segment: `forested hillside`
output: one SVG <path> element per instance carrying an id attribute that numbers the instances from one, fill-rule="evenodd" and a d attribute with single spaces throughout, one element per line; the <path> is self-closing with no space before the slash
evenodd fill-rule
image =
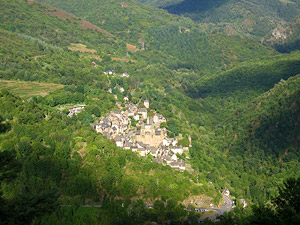
<path id="1" fill-rule="evenodd" d="M 253 62 L 242 65 L 217 76 L 202 78 L 193 85 L 185 87 L 191 97 L 198 99 L 199 105 L 205 106 L 197 118 L 198 122 L 200 135 L 194 144 L 192 154 L 195 166 L 197 165 L 200 171 L 211 179 L 217 180 L 220 185 L 232 186 L 236 195 L 258 199 L 269 196 L 273 191 L 274 177 L 288 177 L 288 173 L 295 174 L 299 165 L 298 158 L 299 150 L 298 137 L 299 133 L 297 103 L 299 96 L 299 53 L 266 59 L 259 62 Z M 280 170 L 282 151 L 291 152 L 291 163 L 287 163 L 285 169 Z M 214 120 L 209 122 L 204 118 L 209 113 Z M 214 167 L 210 162 L 213 154 Z M 208 106 L 215 109 L 207 112 Z M 263 175 L 268 170 L 270 177 Z M 285 79 L 292 77 L 283 85 Z M 275 88 L 268 91 L 273 84 Z M 231 180 L 231 185 L 226 181 Z M 259 189 L 265 191 L 259 193 Z M 277 93 L 268 97 L 272 93 Z M 255 174 L 256 178 L 251 177 Z"/>
<path id="2" fill-rule="evenodd" d="M 264 42 L 272 46 L 278 51 L 283 53 L 287 53 L 296 50 L 300 50 L 300 42 L 299 38 L 300 30 L 300 17 L 299 15 L 296 19 L 289 23 L 284 26 L 280 25 L 274 29 L 271 33 L 265 37 Z"/>
<path id="3" fill-rule="evenodd" d="M 282 80 L 273 88 L 257 99 L 243 110 L 239 111 L 232 119 L 232 126 L 238 129 L 242 128 L 245 132 L 240 132 L 239 137 L 236 138 L 228 149 L 231 154 L 236 154 L 236 151 L 243 152 L 252 164 L 249 169 L 250 171 L 252 166 L 259 168 L 260 166 L 253 159 L 257 157 L 249 156 L 250 155 L 262 154 L 261 149 L 263 149 L 264 156 L 260 155 L 259 158 L 263 161 L 268 157 L 273 156 L 278 159 L 278 163 L 281 163 L 286 166 L 299 157 L 299 136 L 300 132 L 299 128 L 299 118 L 300 76 L 298 75 L 287 80 L 288 81 Z"/>
<path id="4" fill-rule="evenodd" d="M 48 213 L 52 213 L 59 204 L 104 204 L 108 214 L 114 212 L 110 210 L 111 205 L 125 202 L 126 207 L 135 207 L 134 204 L 141 204 L 139 210 L 143 210 L 143 201 L 135 203 L 134 199 L 139 199 L 153 201 L 163 198 L 174 206 L 169 211 L 175 210 L 178 201 L 182 201 L 190 195 L 208 194 L 208 188 L 214 193 L 214 188 L 207 185 L 200 187 L 193 184 L 192 177 L 187 173 L 176 172 L 170 168 L 151 163 L 150 159 L 138 157 L 135 153 L 119 149 L 111 142 L 102 136 L 98 135 L 90 128 L 87 113 L 74 118 L 67 117 L 67 114 L 49 106 L 46 99 L 52 96 L 34 98 L 30 102 L 24 101 L 2 89 L 0 98 L 1 104 L 8 107 L 2 108 L 0 112 L 7 121 L 1 125 L 1 172 L 1 183 L 3 190 L 3 199 L 1 210 L 6 222 L 13 224 L 29 223 L 34 219 L 38 220 Z M 109 214 L 102 218 L 102 223 L 113 223 L 117 218 L 110 218 Z M 137 221 L 148 217 L 135 215 Z M 125 222 L 129 218 L 118 215 Z M 183 211 L 179 205 L 176 210 Z M 135 218 L 131 223 L 136 224 Z M 157 215 L 161 214 L 158 210 Z"/>
<path id="5" fill-rule="evenodd" d="M 161 7 L 165 7 L 171 5 L 177 4 L 183 1 L 184 0 L 140 0 L 138 1 L 152 6 Z"/>
<path id="6" fill-rule="evenodd" d="M 205 16 L 200 20 L 219 23 L 217 27 L 211 24 L 197 24 L 190 19 L 168 13 L 164 10 L 151 7 L 134 1 L 102 0 L 34 1 L 14 0 L 0 2 L 0 76 L 2 80 L 0 88 L 0 179 L 1 185 L 0 214 L 6 224 L 147 224 L 151 223 L 196 224 L 201 214 L 184 210 L 183 201 L 187 199 L 204 199 L 200 205 L 189 205 L 190 208 L 222 205 L 223 201 L 220 191 L 227 186 L 233 199 L 246 199 L 250 206 L 269 199 L 277 193 L 276 187 L 289 177 L 299 178 L 299 124 L 300 52 L 283 54 L 252 40 L 241 38 L 246 35 L 261 37 L 274 28 L 273 22 L 291 21 L 298 12 L 298 1 L 211 1 L 208 6 L 206 1 L 199 1 L 196 10 L 201 9 Z M 166 117 L 165 127 L 169 138 L 177 138 L 184 147 L 189 146 L 189 135 L 193 145 L 181 157 L 186 160 L 189 170 L 182 172 L 151 162 L 151 156 L 143 158 L 132 152 L 117 148 L 115 143 L 95 131 L 92 126 L 108 113 L 118 109 L 117 102 L 124 106 L 126 101 L 124 97 L 129 98 L 131 104 L 141 104 L 146 99 L 150 100 L 151 108 Z M 238 30 L 246 15 L 254 21 L 250 30 L 240 30 L 240 37 L 216 33 L 225 20 L 210 21 L 216 14 L 233 18 Z M 85 109 L 76 116 L 68 117 L 68 108 L 78 104 L 86 105 Z M 25 92 L 15 92 L 11 85 L 12 80 Z M 165 4 L 187 4 L 188 1 L 166 1 Z M 43 91 L 27 90 L 45 87 L 51 83 L 51 88 Z M 243 221 L 243 210 L 237 209 L 235 213 Z M 270 26 L 264 23 L 265 15 L 271 18 Z M 103 73 L 108 70 L 114 70 L 114 77 Z M 224 220 L 224 224 L 230 224 L 230 216 Z M 161 1 L 155 1 L 156 6 L 164 6 Z M 281 12 L 275 12 L 279 6 L 284 6 Z M 120 73 L 128 73 L 129 77 L 121 77 Z M 249 207 L 244 211 L 253 216 Z M 97 207 L 81 207 L 92 204 Z M 297 26 L 289 26 L 296 30 Z"/>
<path id="7" fill-rule="evenodd" d="M 138 63 L 125 60 L 115 60 L 109 54 L 117 50 L 116 57 L 122 55 L 122 47 L 126 52 L 126 45 L 120 44 L 121 40 L 115 38 L 101 30 L 87 30 L 79 24 L 86 23 L 72 15 L 69 19 L 63 19 L 50 13 L 58 13 L 65 15 L 70 15 L 56 9 L 30 2 L 19 1 L 1 2 L 1 78 L 30 81 L 61 83 L 65 86 L 43 97 L 27 97 L 22 99 L 2 89 L 0 98 L 1 134 L 1 218 L 5 218 L 4 223 L 15 224 L 29 224 L 33 222 L 39 224 L 51 224 L 66 220 L 72 224 L 77 222 L 113 224 L 117 221 L 123 221 L 130 224 L 136 224 L 140 221 L 156 220 L 163 221 L 170 219 L 175 220 L 184 220 L 188 214 L 179 203 L 190 196 L 203 196 L 218 205 L 220 195 L 213 185 L 208 185 L 206 180 L 196 181 L 195 176 L 187 172 L 181 173 L 151 162 L 150 158 L 141 158 L 130 151 L 121 150 L 105 137 L 96 133 L 89 125 L 100 116 L 114 109 L 116 101 L 112 94 L 107 93 L 107 89 L 120 85 L 126 88 L 125 93 L 114 92 L 122 102 L 124 95 L 131 95 L 129 90 L 136 89 L 136 100 L 142 96 L 147 87 L 135 77 L 134 68 L 144 66 L 142 58 Z M 90 211 L 86 212 L 86 217 L 81 219 L 82 210 L 70 207 L 65 208 L 60 205 L 83 205 L 86 204 L 104 204 L 99 213 L 105 214 L 100 221 L 95 222 L 96 216 Z M 71 118 L 67 116 L 69 110 L 59 110 L 64 104 L 87 104 L 86 110 L 77 116 Z M 102 73 L 107 69 L 113 69 L 117 72 L 133 72 L 133 78 L 107 77 Z M 157 204 L 154 211 L 146 212 L 144 207 L 146 203 L 152 205 Z M 126 211 L 134 207 L 132 215 Z M 93 66 L 92 61 L 97 62 L 97 67 Z M 119 207 L 119 211 L 115 212 L 115 207 Z M 143 77 L 151 76 L 151 69 L 148 75 Z M 122 202 L 126 207 L 122 208 Z"/>
<path id="8" fill-rule="evenodd" d="M 223 73 L 217 75 L 199 79 L 199 81 L 195 83 L 194 87 L 190 89 L 187 87 L 193 97 L 200 97 L 204 98 L 208 96 L 221 96 L 223 97 L 233 95 L 237 92 L 249 92 L 253 91 L 257 93 L 263 93 L 271 88 L 282 79 L 286 80 L 290 77 L 298 74 L 300 70 L 300 64 L 299 51 L 289 55 L 284 55 L 257 60 L 249 61 Z"/>
<path id="9" fill-rule="evenodd" d="M 245 188 L 244 196 L 250 195 L 258 200 L 271 194 L 274 182 L 279 182 L 275 177 L 279 177 L 283 178 L 291 176 L 298 177 L 299 160 L 299 86 L 299 75 L 285 81 L 283 80 L 272 89 L 261 96 L 257 98 L 246 107 L 242 107 L 233 114 L 232 117 L 219 124 L 218 135 L 224 137 L 215 142 L 219 150 L 223 151 L 225 157 L 235 164 L 237 174 L 242 177 L 242 180 L 232 179 L 241 185 Z M 256 175 L 255 180 L 251 174 Z M 239 171 L 245 171 L 244 175 Z"/>
<path id="10" fill-rule="evenodd" d="M 125 39 L 128 43 L 136 46 L 138 50 L 145 49 L 142 51 L 134 51 L 129 54 L 141 58 L 147 57 L 147 63 L 151 63 L 164 62 L 168 68 L 176 70 L 182 68 L 198 70 L 198 71 L 211 73 L 217 70 L 225 70 L 240 62 L 248 59 L 260 57 L 264 55 L 275 54 L 271 50 L 262 46 L 255 42 L 235 37 L 229 37 L 222 35 L 213 35 L 204 28 L 186 18 L 176 16 L 172 16 L 164 11 L 131 1 L 126 1 L 127 7 L 121 7 L 121 1 L 116 0 L 112 1 L 102 1 L 101 4 L 93 4 L 95 0 L 76 1 L 60 1 L 44 0 L 44 2 L 54 5 L 83 18 L 103 28 L 123 40 Z M 143 49 L 141 43 L 143 43 Z"/>
<path id="11" fill-rule="evenodd" d="M 175 1 L 162 3 L 159 1 L 146 1 L 141 0 L 139 1 L 144 2 L 147 4 L 162 7 L 171 13 L 186 16 L 200 23 L 212 23 L 215 25 L 214 29 L 218 32 L 225 33 L 231 35 L 237 35 L 247 37 L 256 40 L 260 40 L 279 25 L 285 27 L 287 22 L 290 22 L 296 18 L 300 13 L 300 4 L 299 0 L 284 1 L 278 0 L 208 0 L 184 0 L 176 2 Z"/>

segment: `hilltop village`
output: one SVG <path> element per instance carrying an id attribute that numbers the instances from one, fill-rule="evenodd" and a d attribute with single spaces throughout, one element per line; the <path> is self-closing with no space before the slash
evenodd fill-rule
<path id="1" fill-rule="evenodd" d="M 140 108 L 136 105 L 131 103 L 126 103 L 123 109 L 119 103 L 120 111 L 111 112 L 101 119 L 99 123 L 95 123 L 93 126 L 96 131 L 101 133 L 111 140 L 114 140 L 117 146 L 126 150 L 131 150 L 138 153 L 142 156 L 146 156 L 150 154 L 153 162 L 160 163 L 164 165 L 168 165 L 172 168 L 184 171 L 185 169 L 185 164 L 184 160 L 179 160 L 178 155 L 184 154 L 182 153 L 189 148 L 177 145 L 178 141 L 176 138 L 168 138 L 166 128 L 161 128 L 161 124 L 166 122 L 166 118 L 162 115 L 158 114 L 154 110 L 150 110 L 150 104 L 149 100 L 144 100 L 144 108 Z M 189 136 L 190 145 L 191 147 L 191 139 Z"/>

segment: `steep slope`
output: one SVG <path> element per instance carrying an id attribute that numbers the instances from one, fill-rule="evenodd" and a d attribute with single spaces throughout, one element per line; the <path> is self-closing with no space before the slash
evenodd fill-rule
<path id="1" fill-rule="evenodd" d="M 195 166 L 208 178 L 231 189 L 233 194 L 256 202 L 261 198 L 268 198 L 273 192 L 273 182 L 278 182 L 278 179 L 287 178 L 289 174 L 298 175 L 297 168 L 299 164 L 299 128 L 298 119 L 299 111 L 298 107 L 299 93 L 299 76 L 300 68 L 299 53 L 287 55 L 265 59 L 258 62 L 252 61 L 221 74 L 215 76 L 203 77 L 193 85 L 185 84 L 186 91 L 194 98 L 198 98 L 199 104 L 206 106 L 197 120 L 199 121 L 199 130 L 200 136 L 194 141 L 191 153 Z M 210 125 L 205 118 L 206 111 L 209 107 L 214 120 Z M 292 154 L 286 157 L 289 161 L 281 168 L 282 156 L 286 150 Z M 265 177 L 266 170 L 270 177 Z M 285 82 L 279 80 L 289 79 Z M 257 190 L 265 190 L 261 193 Z M 268 90 L 275 85 L 274 89 Z M 214 166 L 210 165 L 213 161 Z"/>
<path id="2" fill-rule="evenodd" d="M 203 123 L 199 130 L 201 135 L 193 142 L 193 147 L 190 153 L 193 158 L 194 166 L 207 178 L 218 185 L 227 187 L 231 190 L 231 194 L 240 198 L 245 198 L 249 201 L 258 202 L 262 199 L 267 199 L 275 193 L 274 184 L 279 183 L 284 179 L 299 176 L 299 129 L 299 74 L 285 81 L 283 80 L 277 84 L 269 91 L 256 98 L 257 94 L 243 96 L 243 93 L 235 92 L 233 96 L 223 97 L 209 97 L 204 101 L 216 106 L 214 114 L 218 115 L 220 122 L 211 127 Z"/>
<path id="3" fill-rule="evenodd" d="M 216 205 L 220 197 L 219 190 L 227 186 L 235 196 L 257 201 L 274 192 L 274 185 L 290 174 L 299 174 L 297 156 L 294 149 L 299 147 L 297 126 L 293 127 L 288 124 L 289 120 L 298 125 L 295 115 L 289 110 L 291 100 L 284 100 L 287 111 L 275 103 L 285 96 L 277 93 L 273 100 L 265 98 L 265 104 L 273 106 L 264 108 L 267 118 L 273 116 L 272 109 L 279 108 L 271 122 L 265 119 L 264 112 L 257 111 L 258 121 L 248 122 L 241 126 L 244 121 L 252 118 L 251 103 L 280 80 L 299 74 L 299 53 L 281 55 L 255 42 L 234 37 L 212 34 L 190 20 L 131 1 L 88 1 L 46 1 L 64 7 L 65 11 L 32 1 L 16 1 L 1 2 L 0 40 L 1 44 L 1 78 L 61 83 L 65 87 L 46 96 L 21 100 L 5 91 L 1 92 L 1 126 L 1 150 L 12 150 L 13 156 L 23 168 L 13 181 L 7 181 L 4 198 L 12 207 L 5 218 L 15 218 L 9 212 L 30 212 L 18 207 L 18 203 L 23 201 L 32 208 L 38 208 L 33 214 L 27 215 L 28 219 L 43 215 L 44 205 L 31 205 L 46 199 L 57 199 L 56 193 L 61 193 L 59 200 L 48 204 L 51 210 L 58 204 L 90 204 L 102 202 L 106 207 L 95 212 L 93 217 L 81 217 L 80 208 L 61 209 L 35 224 L 58 223 L 69 220 L 71 224 L 98 222 L 104 224 L 124 223 L 137 224 L 155 220 L 161 223 L 171 219 L 182 222 L 188 216 L 181 206 L 175 204 L 190 196 L 203 194 L 210 195 Z M 194 167 L 193 173 L 175 173 L 169 168 L 152 164 L 148 158 L 143 159 L 130 152 L 125 152 L 115 147 L 113 143 L 91 130 L 90 124 L 97 121 L 99 115 L 104 115 L 115 107 L 115 101 L 123 102 L 127 95 L 135 103 L 150 98 L 151 106 L 166 117 L 169 137 L 181 137 L 180 143 L 187 145 L 189 134 L 192 139 L 192 147 L 186 158 Z M 78 103 L 88 104 L 87 110 L 73 118 L 68 118 L 65 111 L 58 111 L 57 107 Z M 297 99 L 297 82 L 289 79 L 278 93 L 288 90 L 292 99 Z M 292 153 L 283 159 L 289 161 L 284 164 L 278 163 L 276 157 L 285 153 L 286 145 Z M 274 137 L 287 139 L 272 152 Z M 138 198 L 155 205 L 155 209 L 145 210 L 143 203 Z M 111 77 L 103 74 L 104 70 L 114 70 L 117 76 Z M 117 75 L 127 71 L 131 78 L 122 78 Z M 276 129 L 277 122 L 279 127 L 291 132 L 282 133 Z M 253 126 L 253 137 L 248 132 L 248 126 Z M 269 133 L 273 136 L 266 138 L 258 135 Z M 252 166 L 257 160 L 261 168 Z M 13 224 L 22 223 L 21 217 L 17 220 Z M 121 93 L 118 87 L 124 87 L 125 91 Z M 244 109 L 245 116 L 238 117 Z M 298 114 L 298 107 L 291 108 Z M 265 125 L 256 129 L 260 123 Z"/>
<path id="4" fill-rule="evenodd" d="M 166 6 L 165 9 L 172 13 L 187 16 L 200 23 L 213 23 L 216 25 L 215 29 L 219 32 L 231 35 L 239 35 L 248 37 L 259 40 L 280 24 L 284 26 L 286 22 L 293 20 L 300 12 L 300 0 L 294 0 L 289 1 L 273 0 L 272 1 L 266 0 L 209 0 L 211 1 L 203 0 L 185 0 L 175 4 Z M 155 4 L 156 0 L 151 2 L 147 1 L 148 4 Z"/>
<path id="5" fill-rule="evenodd" d="M 183 1 L 184 0 L 137 0 L 140 2 L 153 6 L 162 8 L 165 7 L 172 5 L 178 4 L 179 3 Z"/>
<path id="6" fill-rule="evenodd" d="M 229 0 L 210 0 L 212 1 L 202 0 L 198 1 L 192 0 L 184 0 L 179 3 L 174 5 L 170 5 L 166 7 L 167 10 L 172 13 L 187 15 L 192 14 L 199 14 L 199 17 L 201 17 L 200 13 L 204 12 L 217 8 L 225 4 Z"/>
<path id="7" fill-rule="evenodd" d="M 71 118 L 65 113 L 48 105 L 47 100 L 55 97 L 55 93 L 45 97 L 34 98 L 29 103 L 3 90 L 0 93 L 0 105 L 6 107 L 1 107 L 0 114 L 4 117 L 6 128 L 2 129 L 3 124 L 1 119 L 0 149 L 1 171 L 14 173 L 7 179 L 3 179 L 1 172 L 1 185 L 8 187 L 1 195 L 1 202 L 3 206 L 0 210 L 3 221 L 7 224 L 29 224 L 35 219 L 41 224 L 51 224 L 51 221 L 40 222 L 42 217 L 52 213 L 62 216 L 59 212 L 67 212 L 68 208 L 58 205 L 75 204 L 81 205 L 88 204 L 103 205 L 103 209 L 106 213 L 106 217 L 100 218 L 98 223 L 113 224 L 118 220 L 126 221 L 130 224 L 136 224 L 138 220 L 147 221 L 153 219 L 145 215 L 144 201 L 153 206 L 155 200 L 165 199 L 172 203 L 172 207 L 167 211 L 179 210 L 185 214 L 181 206 L 176 206 L 178 201 L 182 201 L 191 194 L 192 195 L 215 193 L 216 201 L 219 197 L 213 187 L 206 184 L 201 188 L 192 181 L 193 177 L 188 173 L 180 173 L 170 168 L 153 163 L 148 158 L 140 157 L 135 153 L 117 148 L 114 143 L 91 129 L 85 113 Z M 136 204 L 137 199 L 144 214 L 131 216 L 126 211 Z M 95 96 L 107 103 L 113 99 L 101 93 Z M 10 159 L 7 163 L 14 163 L 10 172 L 4 162 L 5 155 L 9 155 Z M 119 214 L 115 216 L 111 207 L 120 207 Z M 70 219 L 80 221 L 74 214 Z M 93 96 L 85 95 L 86 100 Z M 171 219 L 177 220 L 175 216 Z M 66 94 L 60 97 L 65 98 Z M 98 217 L 94 216 L 93 221 Z"/>
<path id="8" fill-rule="evenodd" d="M 152 221 L 154 216 L 164 221 L 171 219 L 180 221 L 184 220 L 188 213 L 178 204 L 190 195 L 210 195 L 209 200 L 217 204 L 220 198 L 218 191 L 203 178 L 200 186 L 194 176 L 188 172 L 181 173 L 151 162 L 150 158 L 142 158 L 130 151 L 121 150 L 105 137 L 95 133 L 91 126 L 99 117 L 116 108 L 114 95 L 107 92 L 109 88 L 114 89 L 116 85 L 122 85 L 127 91 L 123 94 L 114 90 L 120 101 L 124 102 L 123 96 L 136 92 L 136 99 L 142 98 L 142 88 L 154 90 L 151 81 L 143 82 L 139 77 L 162 77 L 162 72 L 152 76 L 158 70 L 150 69 L 147 75 L 134 73 L 135 69 L 145 68 L 147 59 L 137 58 L 137 62 L 113 60 L 111 56 L 125 57 L 126 49 L 126 42 L 104 31 L 103 28 L 89 29 L 80 26 L 83 20 L 60 10 L 34 3 L 15 0 L 0 2 L 1 12 L 0 39 L 1 43 L 1 78 L 31 81 L 62 83 L 64 87 L 45 96 L 19 98 L 4 90 L 0 91 L 0 112 L 1 124 L 0 131 L 1 187 L 7 187 L 1 194 L 1 206 L 0 213 L 4 216 L 6 224 L 29 224 L 33 221 L 37 224 L 52 224 L 57 215 L 63 217 L 72 208 L 67 205 L 104 204 L 103 209 L 99 209 L 105 216 L 98 218 L 98 214 L 88 218 L 103 224 L 114 224 L 123 220 L 130 224 L 138 224 L 145 221 Z M 61 108 L 80 103 L 87 105 L 86 110 L 75 117 L 67 117 L 68 111 Z M 112 68 L 118 73 L 129 71 L 131 78 L 108 77 L 102 72 Z M 156 202 L 160 207 L 150 215 L 147 215 L 143 200 L 152 206 Z M 82 223 L 79 213 L 70 217 L 70 223 Z M 162 83 L 170 77 L 166 77 L 156 83 L 163 93 Z M 162 66 L 162 70 L 171 76 L 175 76 L 170 70 Z M 3 169 L 10 176 L 6 179 L 2 175 Z M 52 214 L 47 218 L 41 223 L 42 217 Z"/>
<path id="9" fill-rule="evenodd" d="M 238 38 L 219 35 L 213 35 L 204 28 L 186 18 L 168 14 L 163 10 L 157 9 L 132 1 L 126 1 L 127 6 L 123 8 L 120 1 L 116 0 L 112 1 L 103 0 L 99 5 L 96 0 L 87 0 L 83 1 L 75 0 L 71 2 L 66 0 L 60 1 L 45 0 L 45 2 L 73 13 L 97 25 L 130 44 L 136 46 L 136 50 L 131 52 L 132 55 L 145 55 L 152 60 L 160 61 L 165 61 L 167 65 L 170 69 L 174 69 L 187 68 L 209 73 L 218 70 L 225 70 L 242 61 L 252 58 L 273 54 L 273 52 L 255 42 Z M 170 59 L 166 61 L 165 57 Z"/>
<path id="10" fill-rule="evenodd" d="M 282 79 L 287 79 L 300 73 L 300 65 L 299 52 L 295 52 L 294 54 L 277 56 L 278 57 L 270 57 L 257 61 L 248 62 L 225 72 L 225 73 L 220 74 L 206 78 L 201 78 L 191 91 L 195 91 L 197 93 L 190 93 L 195 97 L 200 97 L 204 98 L 208 96 L 223 96 L 223 97 L 232 95 L 236 92 L 246 92 L 255 91 L 259 93 L 265 92 L 271 88 Z"/>
<path id="11" fill-rule="evenodd" d="M 231 123 L 233 127 L 227 127 L 225 137 L 228 141 L 228 146 L 224 149 L 228 156 L 235 158 L 242 157 L 244 162 L 239 168 L 248 173 L 253 173 L 257 174 L 257 178 L 254 182 L 249 179 L 250 191 L 252 196 L 264 196 L 258 193 L 263 189 L 265 195 L 271 194 L 273 188 L 271 184 L 275 181 L 275 177 L 281 177 L 281 179 L 291 177 L 299 177 L 299 172 L 296 167 L 299 167 L 300 133 L 299 125 L 300 119 L 299 117 L 300 113 L 300 76 L 298 75 L 286 81 L 282 80 L 272 89 L 257 99 L 247 107 L 242 110 L 238 111 L 232 119 L 225 124 Z M 266 173 L 269 177 L 264 184 L 260 183 L 260 179 L 265 179 Z"/>
<path id="12" fill-rule="evenodd" d="M 278 51 L 284 53 L 285 53 L 296 50 L 300 50 L 300 41 L 299 37 L 300 33 L 300 17 L 297 17 L 295 20 L 289 23 L 284 26 L 279 26 L 272 31 L 270 35 L 268 35 L 265 37 L 263 42 L 272 46 Z"/>
<path id="13" fill-rule="evenodd" d="M 278 159 L 280 163 L 288 162 L 291 160 L 295 160 L 299 157 L 300 137 L 300 116 L 300 74 L 287 80 L 288 81 L 282 80 L 271 89 L 237 114 L 232 120 L 234 127 L 236 125 L 244 130 L 238 134 L 239 137 L 232 143 L 232 147 L 227 150 L 232 151 L 232 155 L 238 151 L 243 153 L 246 157 L 253 158 L 249 155 L 261 154 L 257 152 L 260 151 L 266 157 L 271 155 Z M 261 158 L 261 162 L 265 160 L 265 158 Z M 235 124 L 234 120 L 240 121 Z M 243 133 L 247 137 L 243 137 Z"/>

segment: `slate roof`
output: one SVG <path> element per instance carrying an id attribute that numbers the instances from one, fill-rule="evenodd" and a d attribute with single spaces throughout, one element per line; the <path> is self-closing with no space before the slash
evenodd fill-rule
<path id="1" fill-rule="evenodd" d="M 103 123 L 110 123 L 111 122 L 110 119 L 106 118 L 104 118 L 102 119 Z"/>
<path id="2" fill-rule="evenodd" d="M 117 142 L 118 141 L 122 141 L 120 136 L 117 136 L 114 140 Z"/>
<path id="3" fill-rule="evenodd" d="M 156 155 L 156 151 L 157 152 L 155 148 L 154 150 L 150 150 L 150 153 L 154 155 Z"/>
<path id="4" fill-rule="evenodd" d="M 169 151 L 169 156 L 172 157 L 175 153 L 173 151 Z"/>
<path id="5" fill-rule="evenodd" d="M 150 146 L 150 150 L 152 151 L 153 150 L 157 151 L 157 148 L 156 148 L 152 146 Z"/>
<path id="6" fill-rule="evenodd" d="M 141 142 L 137 142 L 137 144 L 144 148 L 147 148 L 148 146 L 148 145 Z"/>
<path id="7" fill-rule="evenodd" d="M 139 108 L 138 111 L 139 113 L 146 112 L 147 112 L 147 109 L 145 108 Z"/>
<path id="8" fill-rule="evenodd" d="M 126 147 L 129 148 L 131 147 L 131 143 L 129 142 L 125 142 L 124 147 L 125 149 Z"/>
<path id="9" fill-rule="evenodd" d="M 163 160 L 159 158 L 154 158 L 153 157 L 152 162 L 159 163 L 163 163 Z"/>
<path id="10" fill-rule="evenodd" d="M 156 136 L 160 136 L 161 135 L 161 131 L 155 131 L 155 134 Z"/>
<path id="11" fill-rule="evenodd" d="M 180 164 L 179 166 L 179 163 L 174 161 L 175 162 L 171 162 L 169 165 L 173 168 L 179 168 Z"/>
<path id="12" fill-rule="evenodd" d="M 173 159 L 172 159 L 168 156 L 163 156 L 163 160 L 169 161 L 173 161 Z"/>

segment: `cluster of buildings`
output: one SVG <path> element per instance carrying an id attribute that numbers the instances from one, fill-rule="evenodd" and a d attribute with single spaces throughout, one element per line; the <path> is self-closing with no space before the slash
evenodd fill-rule
<path id="1" fill-rule="evenodd" d="M 118 111 L 112 112 L 103 117 L 100 122 L 94 124 L 94 129 L 112 140 L 114 140 L 117 146 L 126 150 L 131 150 L 138 153 L 142 156 L 152 155 L 152 161 L 158 163 L 171 166 L 171 167 L 182 171 L 185 170 L 185 164 L 183 160 L 179 160 L 178 155 L 181 155 L 184 151 L 189 149 L 177 145 L 178 142 L 176 138 L 168 138 L 166 128 L 160 128 L 161 123 L 166 122 L 166 118 L 160 114 L 157 113 L 152 110 L 149 116 L 150 108 L 149 110 L 150 104 L 149 100 L 144 100 L 144 108 L 138 108 L 137 105 L 130 103 L 126 104 L 124 108 L 122 108 Z"/>
<path id="2" fill-rule="evenodd" d="M 84 110 L 85 106 L 83 104 L 82 106 L 74 107 L 69 109 L 68 117 L 72 117 L 73 115 L 77 115 L 79 113 Z"/>
<path id="3" fill-rule="evenodd" d="M 108 70 L 103 73 L 106 75 L 114 75 L 115 73 L 115 72 L 111 70 Z"/>
<path id="4" fill-rule="evenodd" d="M 108 70 L 104 72 L 105 75 L 109 75 L 114 76 L 115 74 L 116 73 L 112 70 Z M 127 77 L 127 78 L 131 76 L 126 72 L 123 73 L 122 74 L 121 72 L 120 77 Z M 92 62 L 94 66 L 96 65 L 97 66 L 95 62 Z"/>

